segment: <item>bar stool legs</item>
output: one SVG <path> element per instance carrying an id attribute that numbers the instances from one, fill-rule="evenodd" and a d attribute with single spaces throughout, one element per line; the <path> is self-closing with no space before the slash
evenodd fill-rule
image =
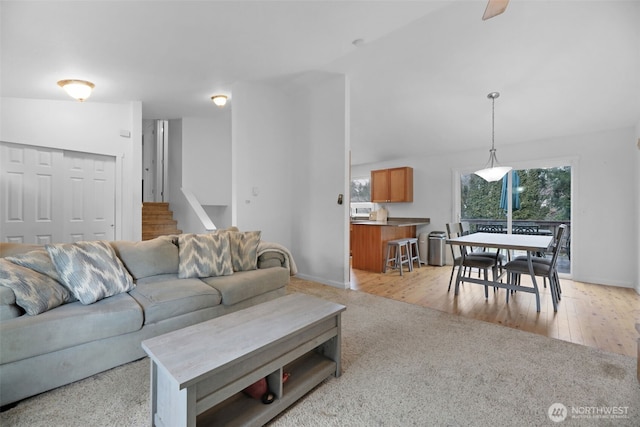
<path id="1" fill-rule="evenodd" d="M 407 238 L 408 242 L 410 255 L 410 263 L 409 261 L 410 271 L 414 270 L 413 269 L 413 265 L 414 261 L 417 262 L 418 267 L 422 266 L 421 265 L 420 256 L 418 246 L 418 238 Z"/>
<path id="2" fill-rule="evenodd" d="M 407 264 L 408 271 L 412 271 L 411 251 L 409 243 L 409 239 L 395 239 L 387 242 L 387 249 L 385 261 L 383 268 L 383 273 L 386 273 L 387 267 L 391 267 L 400 271 L 400 275 L 403 276 L 402 264 Z"/>

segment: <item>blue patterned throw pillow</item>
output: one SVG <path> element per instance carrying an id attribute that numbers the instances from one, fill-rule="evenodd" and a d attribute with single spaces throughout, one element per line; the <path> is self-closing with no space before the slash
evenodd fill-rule
<path id="1" fill-rule="evenodd" d="M 257 249 L 261 236 L 261 231 L 251 231 L 247 232 L 231 231 L 227 231 L 230 241 L 231 256 L 233 268 L 234 271 L 245 271 L 257 269 Z"/>
<path id="2" fill-rule="evenodd" d="M 22 266 L 13 263 L 5 259 L 0 258 L 0 285 L 8 287 L 12 289 L 16 298 L 16 304 L 25 310 L 28 315 L 36 315 L 56 307 L 63 304 L 71 299 L 70 293 L 65 287 L 46 275 Z"/>
<path id="3" fill-rule="evenodd" d="M 60 280 L 54 265 L 47 251 L 43 248 L 4 258 L 13 263 L 30 269 L 46 275 L 51 278 L 59 282 Z"/>
<path id="4" fill-rule="evenodd" d="M 218 234 L 181 234 L 178 239 L 179 251 L 179 261 L 178 278 L 197 278 L 215 276 L 223 276 L 233 274 L 233 269 L 230 250 L 229 239 L 225 233 Z"/>
<path id="5" fill-rule="evenodd" d="M 114 249 L 105 241 L 87 241 L 64 244 L 50 244 L 45 246 L 55 266 L 61 282 L 70 289 L 74 296 L 83 304 L 91 304 L 101 299 L 131 290 L 135 287 L 132 278 L 116 255 Z"/>

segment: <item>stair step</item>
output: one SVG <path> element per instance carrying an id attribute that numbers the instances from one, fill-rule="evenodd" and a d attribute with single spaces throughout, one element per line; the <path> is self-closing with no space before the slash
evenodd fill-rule
<path id="1" fill-rule="evenodd" d="M 177 223 L 179 222 L 174 219 L 143 219 L 142 222 L 142 226 L 149 225 L 151 226 L 156 225 L 170 225 L 174 227 L 179 224 Z"/>
<path id="2" fill-rule="evenodd" d="M 170 210 L 165 208 L 166 209 L 154 208 L 143 208 L 142 211 L 142 216 L 150 214 L 152 215 L 159 214 L 164 214 L 168 213 L 170 214 L 174 213 Z"/>
<path id="3" fill-rule="evenodd" d="M 177 225 L 152 225 L 148 226 L 145 226 L 143 234 L 145 232 L 154 232 L 152 233 L 165 232 L 166 234 L 170 234 L 172 233 L 177 229 Z"/>
<path id="4" fill-rule="evenodd" d="M 169 219 L 170 221 L 173 217 L 173 216 L 172 212 L 154 213 L 144 213 L 143 211 L 142 216 L 142 221 L 157 220 Z"/>
<path id="5" fill-rule="evenodd" d="M 165 235 L 174 235 L 181 234 L 183 231 L 177 228 L 177 221 L 173 219 L 173 213 L 169 208 L 169 203 L 165 202 L 144 202 L 142 208 L 142 240 L 148 240 Z"/>
<path id="6" fill-rule="evenodd" d="M 173 230 L 173 232 L 146 232 L 142 234 L 142 240 L 150 240 L 161 236 L 170 235 L 178 235 L 182 233 L 182 230 L 175 229 L 177 230 Z"/>

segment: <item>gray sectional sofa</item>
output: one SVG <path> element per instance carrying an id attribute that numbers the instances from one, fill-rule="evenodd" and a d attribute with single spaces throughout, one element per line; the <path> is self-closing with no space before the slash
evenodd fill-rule
<path id="1" fill-rule="evenodd" d="M 87 282 L 87 274 L 98 282 L 106 277 L 107 287 L 116 280 L 109 276 L 105 268 L 83 269 L 93 260 L 83 260 L 86 254 L 67 251 L 79 249 L 71 244 L 57 248 L 68 255 L 71 266 L 57 265 L 55 257 L 64 258 L 53 247 L 0 243 L 0 405 L 4 406 L 25 398 L 84 378 L 145 356 L 140 343 L 145 339 L 207 320 L 284 295 L 291 275 L 295 274 L 295 265 L 288 251 L 279 245 L 252 240 L 242 241 L 244 234 L 237 231 L 235 248 L 232 239 L 227 241 L 227 246 L 214 247 L 213 252 L 207 245 L 196 247 L 195 253 L 187 254 L 183 249 L 181 236 L 167 236 L 140 242 L 118 241 L 109 243 L 102 248 L 108 253 L 111 247 L 117 259 L 110 260 L 117 270 L 120 261 L 125 270 L 124 288 L 106 292 L 100 286 L 95 302 L 86 303 L 87 295 L 66 285 L 69 278 Z M 47 295 L 46 307 L 38 314 L 25 313 L 25 306 L 33 312 L 31 296 L 35 283 L 50 278 L 55 279 L 53 290 Z M 248 266 L 237 264 L 238 253 L 244 252 L 249 260 Z M 224 267 L 216 273 L 206 270 L 209 254 L 214 261 L 213 268 Z M 228 270 L 230 257 L 234 260 L 232 272 Z M 30 279 L 34 271 L 38 280 Z M 226 250 L 236 255 L 227 256 Z"/>

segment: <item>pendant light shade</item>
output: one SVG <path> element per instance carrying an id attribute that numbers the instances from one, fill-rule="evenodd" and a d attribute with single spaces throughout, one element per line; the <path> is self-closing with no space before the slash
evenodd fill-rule
<path id="1" fill-rule="evenodd" d="M 66 91 L 68 95 L 82 103 L 90 96 L 95 85 L 89 81 L 69 79 L 70 80 L 61 80 L 57 82 L 58 86 L 62 87 Z"/>
<path id="2" fill-rule="evenodd" d="M 475 172 L 474 173 L 489 182 L 494 182 L 499 180 L 513 168 L 511 167 L 499 165 L 496 155 L 496 150 L 494 146 L 495 134 L 495 99 L 501 95 L 497 92 L 492 92 L 487 95 L 488 98 L 492 100 L 492 146 L 490 150 L 490 154 L 489 159 L 484 168 Z"/>

